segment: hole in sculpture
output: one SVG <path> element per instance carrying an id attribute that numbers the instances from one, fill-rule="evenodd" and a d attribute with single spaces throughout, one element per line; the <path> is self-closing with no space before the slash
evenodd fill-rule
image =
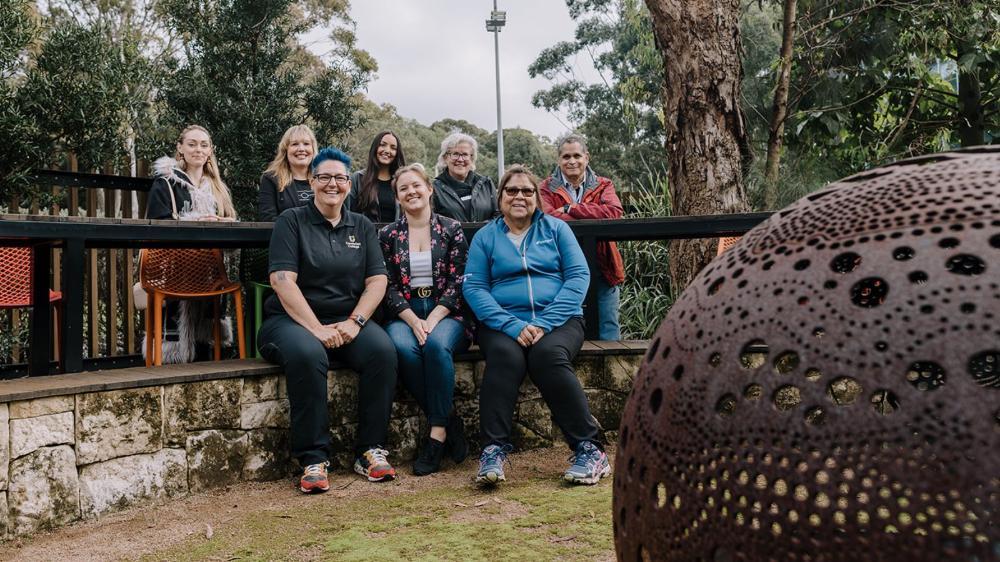
<path id="1" fill-rule="evenodd" d="M 960 245 L 960 241 L 956 238 L 952 237 L 946 237 L 938 242 L 939 247 L 945 249 L 950 249 L 958 247 Z"/>
<path id="2" fill-rule="evenodd" d="M 708 364 L 713 367 L 718 367 L 721 363 L 721 354 L 717 352 L 713 352 L 710 356 L 708 360 Z"/>
<path id="3" fill-rule="evenodd" d="M 653 414 L 657 414 L 662 402 L 662 390 L 656 387 L 650 396 L 650 408 Z"/>
<path id="4" fill-rule="evenodd" d="M 675 381 L 680 381 L 683 375 L 684 371 L 684 366 L 682 365 L 678 365 L 675 369 L 672 375 Z"/>
<path id="5" fill-rule="evenodd" d="M 990 245 L 994 248 L 1000 249 L 1000 234 L 994 234 L 989 240 Z"/>
<path id="6" fill-rule="evenodd" d="M 825 424 L 826 420 L 826 411 L 821 407 L 816 406 L 808 409 L 805 414 L 805 422 L 810 425 L 821 426 Z"/>
<path id="7" fill-rule="evenodd" d="M 891 391 L 887 389 L 877 389 L 872 395 L 870 401 L 877 414 L 884 415 L 888 415 L 899 409 L 899 401 L 897 396 Z"/>
<path id="8" fill-rule="evenodd" d="M 875 277 L 871 277 L 863 279 L 855 284 L 851 290 L 851 301 L 856 305 L 863 308 L 873 308 L 882 305 L 886 300 L 889 290 L 888 284 L 885 280 Z"/>
<path id="9" fill-rule="evenodd" d="M 976 354 L 971 357 L 968 364 L 968 370 L 977 384 L 986 387 L 1000 389 L 1000 350 L 988 350 Z"/>
<path id="10" fill-rule="evenodd" d="M 656 507 L 659 509 L 665 507 L 667 500 L 667 492 L 666 487 L 664 483 L 658 483 L 656 487 Z"/>
<path id="11" fill-rule="evenodd" d="M 811 382 L 814 382 L 820 379 L 822 375 L 820 370 L 814 368 L 810 368 L 805 371 L 804 375 L 807 380 Z"/>
<path id="12" fill-rule="evenodd" d="M 931 391 L 940 387 L 944 384 L 946 376 L 944 370 L 939 364 L 929 361 L 919 361 L 911 364 L 907 370 L 906 377 L 907 381 L 917 389 L 923 391 Z"/>
<path id="13" fill-rule="evenodd" d="M 982 259 L 976 256 L 969 254 L 959 254 L 948 259 L 945 265 L 946 269 L 953 274 L 967 276 L 973 276 L 982 274 L 985 270 L 986 266 Z"/>
<path id="14" fill-rule="evenodd" d="M 799 367 L 799 356 L 793 351 L 785 351 L 775 358 L 773 366 L 775 371 L 780 374 L 787 374 Z"/>
<path id="15" fill-rule="evenodd" d="M 848 405 L 854 403 L 861 394 L 863 389 L 860 383 L 856 380 L 850 377 L 839 377 L 830 382 L 827 389 L 828 394 L 835 404 L 840 405 Z"/>
<path id="16" fill-rule="evenodd" d="M 719 415 L 726 416 L 732 415 L 735 411 L 736 401 L 736 397 L 731 394 L 727 393 L 720 397 L 716 404 L 716 411 Z"/>
<path id="17" fill-rule="evenodd" d="M 760 384 L 752 383 L 745 388 L 743 392 L 744 397 L 749 400 L 757 400 L 762 396 L 763 392 L 763 388 Z"/>
<path id="18" fill-rule="evenodd" d="M 914 271 L 909 274 L 908 278 L 911 283 L 920 285 L 926 283 L 928 280 L 928 276 L 925 272 L 921 271 Z"/>
<path id="19" fill-rule="evenodd" d="M 765 342 L 759 339 L 755 339 L 746 344 L 743 348 L 740 354 L 740 364 L 742 368 L 750 370 L 759 368 L 765 364 L 769 350 Z"/>
<path id="20" fill-rule="evenodd" d="M 796 262 L 793 267 L 797 271 L 803 271 L 809 267 L 811 263 L 809 259 L 803 259 Z"/>
<path id="21" fill-rule="evenodd" d="M 837 256 L 831 261 L 830 266 L 831 270 L 837 273 L 844 274 L 850 273 L 856 270 L 862 262 L 861 256 L 853 252 L 845 252 Z"/>
<path id="22" fill-rule="evenodd" d="M 724 278 L 720 278 L 713 282 L 710 286 L 708 290 L 708 295 L 715 295 L 723 285 L 725 280 Z"/>
<path id="23" fill-rule="evenodd" d="M 791 385 L 786 385 L 777 389 L 773 396 L 773 401 L 775 406 L 778 410 L 785 411 L 791 410 L 801 403 L 801 392 L 799 388 Z"/>
<path id="24" fill-rule="evenodd" d="M 915 252 L 911 247 L 902 246 L 904 247 L 899 247 L 893 250 L 892 255 L 894 260 L 901 261 L 907 261 L 911 259 L 915 256 Z"/>

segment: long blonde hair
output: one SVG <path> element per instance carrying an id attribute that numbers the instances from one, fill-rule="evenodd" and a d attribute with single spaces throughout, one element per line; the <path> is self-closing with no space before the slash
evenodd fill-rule
<path id="1" fill-rule="evenodd" d="M 181 131 L 177 141 L 178 146 L 182 144 L 186 135 L 190 132 L 196 130 L 203 132 L 209 137 L 209 142 L 212 150 L 203 167 L 203 175 L 209 179 L 220 216 L 227 218 L 236 218 L 236 214 L 229 189 L 221 178 L 218 162 L 215 155 L 214 144 L 211 140 L 211 135 L 204 127 L 197 125 L 190 125 Z M 186 171 L 186 164 L 179 149 L 175 149 L 175 159 L 182 170 Z"/>
<path id="2" fill-rule="evenodd" d="M 293 174 L 287 159 L 287 149 L 294 140 L 302 139 L 309 140 L 312 144 L 313 156 L 318 152 L 317 140 L 312 130 L 305 124 L 293 126 L 286 130 L 280 141 L 274 158 L 265 170 L 265 174 L 270 174 L 275 177 L 279 193 L 293 182 Z"/>

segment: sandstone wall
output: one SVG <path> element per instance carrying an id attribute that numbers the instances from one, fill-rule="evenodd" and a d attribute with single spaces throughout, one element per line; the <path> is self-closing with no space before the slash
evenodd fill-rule
<path id="1" fill-rule="evenodd" d="M 246 480 L 271 480 L 287 478 L 294 470 L 288 454 L 289 405 L 283 376 L 263 375 L 64 395 L 0 404 L 0 537 L 6 538 L 96 517 L 132 505 L 162 500 Z M 594 415 L 605 429 L 615 431 L 641 357 L 635 354 L 583 356 L 575 364 L 589 399 Z M 344 469 L 350 466 L 356 423 L 357 376 L 350 370 L 333 370 L 327 381 L 335 466 Z M 515 444 L 521 448 L 540 447 L 562 440 L 535 386 L 525 381 L 515 415 Z M 425 423 L 415 402 L 399 387 L 390 427 L 390 460 L 407 474 Z M 474 440 L 478 429 L 477 400 L 483 362 L 457 362 L 456 409 L 465 422 L 469 437 Z M 474 470 L 474 462 L 466 461 L 468 470 Z"/>

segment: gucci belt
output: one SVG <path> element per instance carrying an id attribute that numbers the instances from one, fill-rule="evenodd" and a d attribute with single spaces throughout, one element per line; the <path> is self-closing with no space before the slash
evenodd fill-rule
<path id="1" fill-rule="evenodd" d="M 415 290 L 416 294 L 419 298 L 427 298 L 431 297 L 432 293 L 432 286 L 423 286 L 421 287 L 412 288 Z"/>

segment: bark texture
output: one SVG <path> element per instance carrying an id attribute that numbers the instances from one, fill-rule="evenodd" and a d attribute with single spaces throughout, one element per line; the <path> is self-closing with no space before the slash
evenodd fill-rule
<path id="1" fill-rule="evenodd" d="M 747 212 L 749 208 L 743 179 L 750 157 L 745 120 L 740 105 L 742 67 L 740 55 L 740 0 L 646 0 L 653 22 L 656 42 L 664 60 L 664 83 L 662 93 L 673 212 L 674 216 Z M 717 240 L 675 240 L 670 247 L 670 272 L 675 289 L 681 291 L 715 255 Z"/>
<path id="2" fill-rule="evenodd" d="M 796 21 L 797 0 L 784 0 L 783 23 L 783 32 L 780 56 L 778 78 L 775 89 L 771 117 L 769 127 L 769 134 L 765 174 L 765 204 L 768 209 L 774 209 L 777 203 L 777 185 L 779 176 L 781 152 L 782 148 L 789 93 L 789 89 Z"/>

